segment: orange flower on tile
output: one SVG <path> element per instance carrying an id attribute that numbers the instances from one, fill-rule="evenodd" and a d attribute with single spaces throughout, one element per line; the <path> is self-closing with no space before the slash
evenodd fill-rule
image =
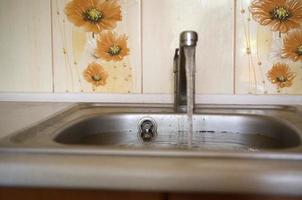
<path id="1" fill-rule="evenodd" d="M 95 86 L 102 86 L 106 85 L 106 81 L 108 77 L 108 74 L 100 64 L 94 62 L 94 63 L 89 64 L 85 71 L 84 72 L 84 76 L 85 80 Z"/>
<path id="2" fill-rule="evenodd" d="M 129 55 L 129 51 L 130 51 L 127 46 L 127 39 L 126 35 L 123 35 L 119 36 L 114 33 L 110 31 L 108 31 L 100 34 L 99 40 L 97 42 L 97 47 L 95 53 L 96 56 L 107 61 L 122 61 L 125 56 Z"/>
<path id="3" fill-rule="evenodd" d="M 280 32 L 285 33 L 292 29 L 300 27 L 302 20 L 302 0 L 254 0 L 251 4 L 249 8 L 250 11 L 254 20 L 258 22 L 259 24 L 264 25 L 270 26 L 271 30 Z"/>
<path id="4" fill-rule="evenodd" d="M 302 61 L 302 31 L 301 29 L 298 29 L 291 31 L 285 36 L 283 41 L 282 56 L 285 58 L 289 58 L 295 62 L 298 61 Z"/>
<path id="5" fill-rule="evenodd" d="M 291 87 L 293 83 L 293 81 L 296 75 L 292 72 L 287 64 L 279 63 L 277 63 L 273 65 L 272 69 L 268 72 L 267 76 L 270 81 L 272 84 L 276 84 L 278 89 L 286 87 Z"/>
<path id="6" fill-rule="evenodd" d="M 111 30 L 116 27 L 118 21 L 122 20 L 121 12 L 121 8 L 119 4 L 118 0 L 71 0 L 65 7 L 65 13 L 70 22 L 72 22 L 75 26 L 82 27 L 88 32 L 100 32 L 104 30 Z"/>

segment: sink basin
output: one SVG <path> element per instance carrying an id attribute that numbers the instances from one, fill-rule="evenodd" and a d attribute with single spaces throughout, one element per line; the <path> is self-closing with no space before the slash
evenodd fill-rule
<path id="1" fill-rule="evenodd" d="M 125 113 L 120 114 L 111 114 L 99 115 L 79 120 L 70 124 L 59 131 L 54 139 L 55 142 L 68 145 L 83 145 L 106 146 L 131 147 L 162 148 L 187 148 L 187 136 L 185 123 L 186 119 L 185 115 L 169 114 L 161 114 L 141 113 L 137 114 Z M 194 121 L 193 143 L 192 148 L 196 149 L 233 150 L 248 150 L 255 151 L 263 149 L 286 149 L 296 147 L 300 145 L 300 139 L 298 134 L 288 126 L 278 121 L 268 117 L 248 115 L 231 114 L 227 115 L 223 114 L 196 114 L 193 119 Z M 157 134 L 152 141 L 145 142 L 140 138 L 138 125 L 141 120 L 152 118 L 157 127 Z"/>
<path id="2" fill-rule="evenodd" d="M 81 152 L 89 152 L 109 154 L 140 154 L 181 155 L 195 155 L 199 156 L 206 155 L 247 156 L 251 153 L 258 153 L 260 157 L 265 152 L 276 155 L 283 153 L 294 153 L 301 152 L 302 121 L 301 113 L 293 107 L 267 106 L 203 106 L 197 107 L 193 119 L 194 128 L 191 148 L 188 148 L 188 142 L 186 128 L 186 114 L 175 114 L 170 105 L 113 105 L 87 104 L 80 104 L 26 130 L 20 132 L 1 141 L 0 148 L 8 150 L 16 148 L 25 151 L 43 151 L 70 152 L 74 151 Z M 144 120 L 151 121 L 154 127 L 152 138 L 146 142 L 142 136 L 141 124 Z"/>

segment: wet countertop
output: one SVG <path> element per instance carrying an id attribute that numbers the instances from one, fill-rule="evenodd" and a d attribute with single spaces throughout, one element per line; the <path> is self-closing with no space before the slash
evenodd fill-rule
<path id="1" fill-rule="evenodd" d="M 224 158 L 219 159 L 207 158 L 198 159 L 187 157 L 155 157 L 125 156 L 85 155 L 46 154 L 2 153 L 0 152 L 0 186 L 53 187 L 76 188 L 93 188 L 127 190 L 154 191 L 187 191 L 210 192 L 214 193 L 221 192 L 264 194 L 302 195 L 302 162 L 298 160 L 251 160 Z M 0 109 L 1 116 L 0 125 L 0 138 L 44 120 L 58 112 L 68 108 L 74 104 L 70 103 L 28 103 L 0 102 Z M 302 111 L 302 105 L 297 108 Z"/>

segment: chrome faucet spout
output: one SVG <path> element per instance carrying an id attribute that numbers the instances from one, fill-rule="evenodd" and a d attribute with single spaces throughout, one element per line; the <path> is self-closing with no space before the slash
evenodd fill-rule
<path id="1" fill-rule="evenodd" d="M 179 113 L 183 113 L 186 112 L 187 108 L 187 100 L 188 102 L 187 93 L 187 85 L 186 70 L 188 63 L 195 63 L 195 51 L 198 39 L 198 35 L 196 32 L 192 31 L 185 31 L 180 34 L 180 42 L 179 49 L 176 49 L 174 59 L 174 108 L 175 112 Z M 185 51 L 189 48 L 192 50 L 190 55 L 191 56 L 185 55 Z M 192 73 L 193 83 L 195 82 L 195 69 L 193 69 L 193 75 Z M 195 92 L 195 84 L 193 84 L 193 89 Z"/>
<path id="2" fill-rule="evenodd" d="M 194 31 L 185 31 L 180 34 L 180 47 L 191 46 L 196 46 L 197 44 L 198 38 L 198 34 Z"/>

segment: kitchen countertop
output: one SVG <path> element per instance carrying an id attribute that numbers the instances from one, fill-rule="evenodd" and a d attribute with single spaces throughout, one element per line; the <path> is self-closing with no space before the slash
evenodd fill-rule
<path id="1" fill-rule="evenodd" d="M 74 188 L 93 188 L 127 190 L 158 191 L 179 191 L 220 192 L 229 192 L 236 193 L 236 187 L 240 193 L 264 194 L 302 195 L 302 162 L 298 160 L 252 160 L 225 158 L 218 159 L 206 158 L 174 157 L 165 157 L 155 156 L 151 157 L 127 156 L 87 155 L 58 154 L 54 153 L 48 154 L 26 154 L 19 152 L 17 153 L 0 153 L 0 185 L 5 186 L 55 187 Z M 0 111 L 2 119 L 0 121 L 0 138 L 44 120 L 56 113 L 73 105 L 72 103 L 28 103 L 0 102 Z"/>
<path id="2" fill-rule="evenodd" d="M 0 139 L 10 134 L 40 122 L 60 111 L 69 107 L 75 103 L 40 103 L 18 102 L 0 102 Z"/>

